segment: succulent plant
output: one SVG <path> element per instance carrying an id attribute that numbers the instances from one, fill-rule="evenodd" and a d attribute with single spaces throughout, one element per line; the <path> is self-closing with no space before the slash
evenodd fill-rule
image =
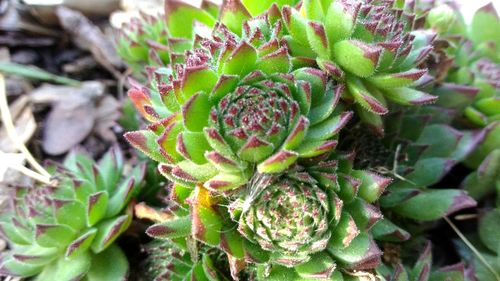
<path id="1" fill-rule="evenodd" d="M 499 246 L 500 242 L 497 234 L 499 230 L 499 226 L 497 222 L 500 220 L 500 210 L 499 205 L 494 209 L 488 210 L 482 214 L 479 220 L 478 233 L 479 238 L 474 245 L 479 249 L 481 255 L 489 266 L 485 266 L 484 262 L 479 259 L 473 254 L 467 252 L 469 251 L 462 246 L 462 254 L 465 260 L 467 260 L 473 269 L 474 275 L 478 280 L 490 281 L 497 280 L 500 275 L 500 265 L 498 261 L 500 257 L 500 251 Z"/>
<path id="2" fill-rule="evenodd" d="M 416 222 L 421 222 L 437 220 L 457 211 L 475 206 L 476 202 L 465 192 L 459 189 L 434 187 L 448 174 L 453 167 L 462 161 L 473 151 L 484 136 L 482 132 L 459 131 L 445 124 L 454 116 L 444 116 L 440 121 L 434 108 L 423 108 L 416 110 L 406 110 L 391 113 L 386 120 L 387 135 L 377 143 L 371 135 L 360 137 L 354 133 L 354 138 L 344 134 L 344 141 L 358 147 L 358 154 L 360 159 L 373 159 L 372 162 L 366 162 L 362 168 L 390 175 L 395 178 L 394 182 L 387 187 L 385 193 L 380 197 L 379 204 L 385 217 L 373 227 L 372 232 L 375 239 L 382 241 L 399 242 L 408 240 L 412 234 L 410 226 Z M 370 151 L 383 151 L 374 156 Z M 362 143 L 368 141 L 368 146 Z"/>
<path id="3" fill-rule="evenodd" d="M 142 72 L 145 65 L 152 67 L 157 67 L 166 66 L 171 63 L 175 63 L 178 57 L 183 56 L 184 52 L 190 49 L 193 43 L 195 36 L 202 36 L 206 30 L 210 30 L 214 25 L 218 16 L 219 11 L 219 7 L 215 4 L 209 1 L 203 1 L 200 7 L 192 6 L 182 1 L 170 0 L 165 2 L 165 14 L 160 16 L 154 16 L 143 13 L 139 17 L 131 19 L 129 23 L 124 24 L 120 30 L 117 40 L 117 50 L 120 55 L 132 69 L 137 77 Z"/>
<path id="4" fill-rule="evenodd" d="M 180 186 L 173 187 L 170 195 L 173 215 L 170 219 L 152 226 L 148 229 L 147 234 L 159 239 L 181 239 L 192 237 L 206 245 L 218 247 L 234 260 L 247 265 L 247 271 L 258 265 L 258 280 L 272 280 L 283 274 L 296 278 L 339 278 L 344 270 L 368 270 L 377 266 L 381 254 L 368 231 L 382 216 L 376 207 L 370 204 L 376 201 L 391 180 L 371 172 L 352 169 L 352 154 L 336 153 L 327 161 L 308 167 L 296 166 L 283 174 L 258 174 L 250 181 L 245 190 L 226 198 L 210 192 L 202 186 L 197 186 L 193 192 Z"/>
<path id="5" fill-rule="evenodd" d="M 283 8 L 282 14 L 288 34 L 283 37 L 293 58 L 295 66 L 314 63 L 347 86 L 347 91 L 342 97 L 347 100 L 355 101 L 358 107 L 366 110 L 359 111 L 360 117 L 382 135 L 383 129 L 380 115 L 388 113 L 387 100 L 404 105 L 420 105 L 434 102 L 436 97 L 414 89 L 412 84 L 426 74 L 427 70 L 418 68 L 430 52 L 435 34 L 413 29 L 415 24 L 415 15 L 404 7 L 404 1 L 331 1 L 305 0 L 299 9 L 288 7 Z"/>
<path id="6" fill-rule="evenodd" d="M 128 275 L 128 262 L 123 252 L 114 242 L 128 227 L 132 219 L 132 212 L 129 203 L 138 190 L 144 173 L 142 165 L 135 168 L 126 179 L 122 177 L 124 161 L 120 151 L 114 148 L 104 156 L 98 164 L 82 154 L 73 154 L 67 158 L 63 166 L 52 169 L 54 178 L 58 183 L 53 186 L 18 187 L 11 199 L 11 207 L 2 213 L 0 225 L 2 233 L 9 243 L 10 250 L 4 253 L 1 259 L 0 271 L 2 275 L 26 277 L 36 276 L 35 280 L 46 281 L 55 280 L 123 280 Z M 106 267 L 112 259 L 114 267 Z"/>
<path id="7" fill-rule="evenodd" d="M 456 246 L 462 258 L 466 261 L 474 276 L 478 280 L 492 281 L 497 280 L 500 275 L 500 265 L 498 261 L 500 256 L 499 241 L 497 234 L 500 230 L 497 223 L 500 218 L 500 149 L 496 149 L 491 152 L 483 161 L 477 169 L 466 177 L 461 186 L 470 193 L 472 197 L 479 201 L 481 199 L 483 207 L 478 213 L 478 228 L 477 235 L 469 233 L 468 238 L 473 244 L 479 252 L 482 258 L 479 258 L 476 253 L 471 252 L 470 248 L 461 241 L 456 241 Z"/>
<path id="8" fill-rule="evenodd" d="M 204 48 L 188 53 L 185 65 L 178 65 L 177 72 L 166 74 L 156 73 L 153 80 L 154 89 L 148 90 L 139 86 L 128 93 L 146 118 L 154 123 L 147 130 L 127 133 L 126 137 L 130 143 L 161 163 L 159 169 L 168 178 L 183 185 L 192 187 L 197 184 L 203 184 L 211 190 L 225 191 L 234 189 L 247 183 L 254 173 L 278 173 L 284 171 L 298 160 L 315 157 L 328 152 L 335 147 L 337 134 L 352 116 L 352 112 L 342 110 L 341 106 L 335 108 L 344 89 L 328 80 L 326 74 L 320 70 L 312 68 L 300 68 L 290 73 L 291 63 L 285 47 L 280 46 L 277 36 L 282 27 L 278 20 L 272 30 L 262 29 L 258 26 L 268 27 L 270 16 L 257 19 L 244 25 L 244 33 L 241 39 L 221 25 L 217 26 L 214 40 L 201 41 Z"/>
<path id="9" fill-rule="evenodd" d="M 218 253 L 194 253 L 194 257 L 187 249 L 168 241 L 154 241 L 145 246 L 145 250 L 148 255 L 145 265 L 145 276 L 147 280 L 160 281 L 204 280 L 213 281 L 223 280 L 215 267 L 212 256 Z"/>
<path id="10" fill-rule="evenodd" d="M 429 281 L 427 280 L 436 281 L 463 281 L 468 280 L 464 264 L 458 264 L 436 269 L 433 268 L 432 257 L 432 246 L 430 242 L 427 242 L 420 256 L 412 267 L 406 266 L 400 262 L 394 265 L 383 265 L 377 268 L 377 273 L 381 281 L 392 280 L 402 280 Z"/>
<path id="11" fill-rule="evenodd" d="M 495 193 L 500 194 L 500 149 L 496 149 L 489 154 L 480 165 L 477 170 L 468 175 L 463 182 L 462 185 L 465 190 L 467 190 L 472 197 L 477 200 L 483 199 L 486 195 Z M 497 205 L 500 206 L 500 196 L 498 196 Z"/>

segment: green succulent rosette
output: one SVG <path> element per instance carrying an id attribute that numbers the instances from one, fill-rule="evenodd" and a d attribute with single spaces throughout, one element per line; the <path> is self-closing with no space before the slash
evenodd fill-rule
<path id="1" fill-rule="evenodd" d="M 193 6 L 182 1 L 174 0 L 166 0 L 165 5 L 165 14 L 154 16 L 143 13 L 138 17 L 125 24 L 120 28 L 116 45 L 118 53 L 132 69 L 135 76 L 144 75 L 144 66 L 157 67 L 166 66 L 180 62 L 184 56 L 184 52 L 190 50 L 194 42 L 204 37 L 209 37 L 212 29 L 218 20 L 225 23 L 231 31 L 241 35 L 242 21 L 246 20 L 265 12 L 272 6 L 281 7 L 285 5 L 295 5 L 299 0 L 263 1 L 226 1 L 220 6 L 210 1 L 203 0 L 199 6 Z"/>
<path id="2" fill-rule="evenodd" d="M 10 249 L 2 254 L 1 261 L 0 274 L 8 276 L 33 277 L 39 281 L 62 280 L 123 280 L 127 277 L 129 265 L 124 253 L 114 242 L 128 227 L 132 220 L 132 210 L 127 206 L 138 191 L 144 172 L 144 167 L 140 166 L 131 171 L 128 177 L 122 177 L 124 161 L 119 149 L 113 149 L 96 164 L 89 158 L 81 154 L 73 154 L 67 158 L 63 167 L 52 168 L 54 178 L 58 184 L 54 186 L 17 187 L 11 199 L 11 207 L 4 211 L 1 216 L 0 227 L 2 234 L 8 242 Z M 112 267 L 106 267 L 110 260 L 114 262 Z"/>
<path id="3" fill-rule="evenodd" d="M 130 91 L 129 95 L 146 118 L 154 123 L 146 130 L 126 133 L 126 137 L 131 144 L 161 163 L 159 169 L 170 180 L 192 188 L 197 184 L 203 184 L 211 190 L 228 191 L 244 185 L 256 173 L 276 173 L 283 172 L 298 160 L 312 158 L 328 152 L 335 147 L 338 133 L 351 117 L 353 113 L 336 106 L 345 89 L 328 80 L 326 73 L 314 68 L 301 68 L 291 72 L 291 61 L 285 47 L 280 44 L 278 35 L 282 29 L 280 21 L 276 21 L 273 29 L 267 29 L 271 20 L 270 15 L 245 24 L 243 37 L 239 39 L 223 25 L 216 26 L 213 40 L 206 40 L 199 43 L 204 47 L 187 53 L 185 65 L 178 65 L 175 72 L 160 68 L 153 76 L 153 89 L 138 86 Z"/>
<path id="4" fill-rule="evenodd" d="M 433 48 L 432 44 L 435 34 L 420 30 L 413 30 L 416 25 L 413 10 L 405 6 L 404 1 L 331 1 L 305 0 L 299 8 L 286 7 L 281 11 L 288 34 L 283 37 L 296 66 L 315 64 L 348 87 L 343 99 L 354 101 L 361 109 L 358 113 L 361 118 L 382 135 L 383 130 L 381 116 L 388 112 L 387 101 L 408 106 L 433 103 L 437 98 L 413 88 L 414 83 L 426 74 L 428 70 L 418 68 Z"/>
<path id="5" fill-rule="evenodd" d="M 146 232 L 154 238 L 176 241 L 186 241 L 192 237 L 206 245 L 222 249 L 233 260 L 244 264 L 243 268 L 251 272 L 257 264 L 259 280 L 272 280 L 283 273 L 295 280 L 302 278 L 336 278 L 343 275 L 342 271 L 371 270 L 379 264 L 381 252 L 373 240 L 369 231 L 382 217 L 378 208 L 371 204 L 377 200 L 391 180 L 375 173 L 352 168 L 353 153 L 337 153 L 330 156 L 328 160 L 309 167 L 296 166 L 282 174 L 256 174 L 244 189 L 228 198 L 209 191 L 200 185 L 192 192 L 180 186 L 173 186 L 170 195 L 172 218 L 152 226 Z"/>
<path id="6" fill-rule="evenodd" d="M 130 22 L 124 24 L 119 31 L 117 39 L 116 48 L 119 54 L 132 69 L 135 75 L 141 74 L 145 65 L 154 66 L 166 66 L 177 61 L 177 58 L 183 56 L 184 52 L 190 49 L 196 36 L 203 36 L 206 31 L 211 29 L 216 22 L 219 11 L 219 6 L 209 1 L 202 1 L 200 7 L 193 6 L 181 1 L 169 0 L 165 2 L 165 15 L 154 16 L 143 13 L 138 18 L 132 18 Z"/>

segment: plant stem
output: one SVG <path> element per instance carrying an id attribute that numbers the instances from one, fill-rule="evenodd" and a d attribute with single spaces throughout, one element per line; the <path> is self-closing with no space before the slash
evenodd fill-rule
<path id="1" fill-rule="evenodd" d="M 50 181 L 51 175 L 39 164 L 20 139 L 17 133 L 14 125 L 12 119 L 8 105 L 6 94 L 4 77 L 0 73 L 0 104 L 1 120 L 6 130 L 8 136 L 15 146 L 24 156 L 28 162 L 38 173 L 49 181 Z"/>
<path id="2" fill-rule="evenodd" d="M 444 218 L 445 220 L 456 233 L 471 250 L 478 258 L 483 264 L 493 275 L 498 280 L 500 280 L 500 276 L 496 271 L 486 260 L 482 255 L 457 227 L 453 224 L 449 218 L 445 216 Z"/>

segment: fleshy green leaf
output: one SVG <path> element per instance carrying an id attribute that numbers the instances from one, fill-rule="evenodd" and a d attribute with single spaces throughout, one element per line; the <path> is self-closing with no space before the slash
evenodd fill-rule
<path id="1" fill-rule="evenodd" d="M 99 281 L 103 280 L 110 281 L 119 281 L 126 280 L 129 272 L 129 265 L 126 256 L 118 246 L 113 245 L 104 251 L 92 257 L 92 263 L 86 277 L 88 281 Z M 110 261 L 112 261 L 112 266 L 109 266 Z"/>
<path id="2" fill-rule="evenodd" d="M 106 220 L 101 222 L 95 226 L 98 230 L 96 237 L 94 239 L 91 247 L 94 253 L 99 253 L 108 248 L 119 236 L 122 233 L 128 228 L 132 220 L 132 216 L 130 214 L 126 214 L 118 217 Z"/>
<path id="3" fill-rule="evenodd" d="M 400 215 L 409 218 L 420 221 L 429 221 L 439 219 L 462 209 L 469 208 L 475 206 L 477 203 L 464 192 L 460 190 L 448 189 L 440 189 L 438 190 L 428 190 L 422 191 L 417 195 L 410 198 L 394 208 L 392 209 Z M 425 209 L 421 207 L 425 205 Z"/>
<path id="4" fill-rule="evenodd" d="M 42 225 L 40 224 L 35 226 L 35 239 L 38 245 L 45 247 L 53 247 L 60 248 L 64 247 L 70 243 L 74 239 L 76 232 L 68 226 L 64 225 Z"/>
<path id="5" fill-rule="evenodd" d="M 92 226 L 101 220 L 106 214 L 108 206 L 109 196 L 107 192 L 102 191 L 89 195 L 87 203 L 87 225 Z"/>
<path id="6" fill-rule="evenodd" d="M 367 77 L 372 75 L 375 71 L 377 67 L 382 50 L 380 47 L 369 45 L 361 41 L 353 40 L 344 40 L 333 45 L 333 53 L 335 61 L 338 64 L 346 70 L 360 77 Z"/>
<path id="7" fill-rule="evenodd" d="M 170 220 L 164 222 L 156 224 L 148 228 L 146 232 L 148 235 L 157 239 L 167 239 L 185 237 L 191 234 L 191 219 L 188 215 L 184 217 L 177 218 Z"/>

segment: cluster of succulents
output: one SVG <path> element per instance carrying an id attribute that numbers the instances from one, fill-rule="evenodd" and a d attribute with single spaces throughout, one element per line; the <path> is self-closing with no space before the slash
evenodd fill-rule
<path id="1" fill-rule="evenodd" d="M 140 275 L 145 280 L 434 280 L 493 280 L 498 274 L 498 223 L 500 202 L 486 196 L 500 191 L 500 64 L 500 37 L 484 25 L 500 23 L 491 5 L 478 10 L 469 29 L 452 1 L 358 0 L 227 0 L 219 6 L 204 0 L 198 8 L 175 0 L 166 0 L 164 16 L 143 15 L 123 27 L 117 41 L 117 50 L 132 70 L 128 96 L 143 120 L 135 122 L 127 107 L 125 139 L 150 162 L 125 172 L 123 156 L 115 148 L 97 163 L 77 153 L 53 169 L 54 185 L 17 188 L 8 213 L 1 217 L 0 227 L 11 249 L 0 258 L 0 275 L 34 277 L 38 280 L 124 280 L 129 272 L 128 260 L 115 240 L 128 229 L 134 217 L 151 219 L 152 224 L 137 220 L 134 230 L 144 230 L 140 238 L 146 259 L 132 276 Z M 427 229 L 443 226 L 434 222 L 458 212 L 478 206 L 478 235 L 467 235 L 466 244 L 454 243 L 465 263 L 449 266 L 433 262 Z M 134 209 L 134 199 L 146 201 Z"/>
<path id="2" fill-rule="evenodd" d="M 408 106 L 432 103 L 438 98 L 424 90 L 431 79 L 426 67 L 426 59 L 433 49 L 434 31 L 417 29 L 416 7 L 400 1 L 308 1 L 253 4 L 249 2 L 229 1 L 221 6 L 219 19 L 208 36 L 195 35 L 191 50 L 185 52 L 175 63 L 150 69 L 147 84 L 134 83 L 129 95 L 139 111 L 150 124 L 145 130 L 128 132 L 125 136 L 132 145 L 159 163 L 158 170 L 172 182 L 168 203 L 169 218 L 150 227 L 147 232 L 151 237 L 183 244 L 194 239 L 196 248 L 209 248 L 227 255 L 232 278 L 244 275 L 259 280 L 307 279 L 348 280 L 357 274 L 373 275 L 381 260 L 382 253 L 375 241 L 403 242 L 411 238 L 410 230 L 404 229 L 406 221 L 433 221 L 462 209 L 475 206 L 475 201 L 459 189 L 430 188 L 470 154 L 485 134 L 456 130 L 448 125 L 453 117 L 430 118 L 431 113 L 421 108 L 410 110 Z M 368 149 L 357 148 L 353 130 L 371 130 L 361 142 L 368 143 Z M 390 165 L 366 165 L 358 169 L 355 164 L 359 157 L 378 157 L 361 161 L 390 162 Z M 393 153 L 375 156 L 368 151 L 374 143 Z M 391 174 L 388 168 L 396 158 L 404 158 Z M 186 251 L 185 246 L 168 245 L 168 251 Z M 401 147 L 400 155 L 394 153 L 396 146 Z M 201 258 L 191 256 L 195 265 Z M 389 108 L 396 108 L 389 116 Z"/>
<path id="3" fill-rule="evenodd" d="M 97 163 L 82 153 L 75 153 L 69 156 L 62 165 L 54 165 L 50 167 L 54 181 L 53 185 L 37 185 L 30 187 L 19 187 L 13 190 L 10 207 L 2 213 L 0 228 L 12 248 L 1 257 L 0 272 L 5 275 L 28 277 L 35 276 L 39 281 L 61 280 L 123 280 L 128 276 L 129 265 L 125 255 L 115 241 L 129 226 L 133 217 L 133 210 L 130 204 L 131 200 L 137 193 L 144 175 L 143 166 L 138 166 L 128 173 L 128 177 L 123 177 L 124 160 L 120 151 L 114 148 Z M 105 266 L 113 260 L 113 267 Z"/>

